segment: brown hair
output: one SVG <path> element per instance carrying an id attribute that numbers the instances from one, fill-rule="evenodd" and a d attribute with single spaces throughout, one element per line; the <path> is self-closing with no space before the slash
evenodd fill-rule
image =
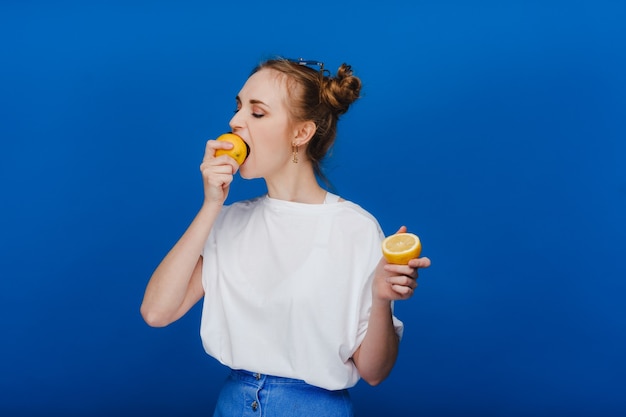
<path id="1" fill-rule="evenodd" d="M 361 83 L 360 79 L 354 76 L 350 65 L 343 63 L 339 68 L 335 76 L 331 76 L 327 70 L 321 71 L 285 58 L 268 59 L 255 68 L 252 74 L 264 68 L 273 69 L 286 76 L 287 89 L 290 102 L 288 107 L 294 120 L 299 121 L 313 121 L 316 126 L 316 132 L 308 144 L 306 151 L 308 157 L 311 161 L 316 175 L 324 181 L 328 182 L 321 169 L 321 163 L 335 141 L 338 121 L 340 116 L 347 112 L 351 104 L 360 97 Z"/>

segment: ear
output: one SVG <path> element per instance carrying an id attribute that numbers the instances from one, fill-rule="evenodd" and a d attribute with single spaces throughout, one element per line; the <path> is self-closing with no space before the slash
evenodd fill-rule
<path id="1" fill-rule="evenodd" d="M 316 124 L 312 121 L 306 121 L 299 124 L 295 133 L 295 137 L 292 142 L 294 145 L 301 146 L 306 145 L 313 137 L 316 131 Z"/>

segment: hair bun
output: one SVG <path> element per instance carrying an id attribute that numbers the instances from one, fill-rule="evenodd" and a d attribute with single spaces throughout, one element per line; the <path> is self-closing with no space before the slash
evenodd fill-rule
<path id="1" fill-rule="evenodd" d="M 326 77 L 322 89 L 321 94 L 323 99 L 332 110 L 332 111 L 338 115 L 344 114 L 355 101 L 360 97 L 361 81 L 358 77 L 354 76 L 350 65 L 343 63 L 338 70 L 336 76 Z"/>

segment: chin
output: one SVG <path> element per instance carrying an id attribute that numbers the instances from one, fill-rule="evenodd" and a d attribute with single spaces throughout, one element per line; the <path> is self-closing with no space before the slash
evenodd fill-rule
<path id="1" fill-rule="evenodd" d="M 247 180 L 256 178 L 257 177 L 245 167 L 241 166 L 239 170 L 239 174 L 243 179 L 247 179 Z"/>

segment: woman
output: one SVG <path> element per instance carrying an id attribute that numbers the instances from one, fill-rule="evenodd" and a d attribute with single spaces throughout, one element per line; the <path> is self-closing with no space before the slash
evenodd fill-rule
<path id="1" fill-rule="evenodd" d="M 204 202 L 193 222 L 160 264 L 149 281 L 140 311 L 150 326 L 166 326 L 182 316 L 204 296 L 201 335 L 206 352 L 232 369 L 218 400 L 215 416 L 245 415 L 290 416 L 351 416 L 352 407 L 347 390 L 361 378 L 375 386 L 390 373 L 396 358 L 403 325 L 393 315 L 393 302 L 411 297 L 416 286 L 417 270 L 431 265 L 427 258 L 412 259 L 408 265 L 388 265 L 381 257 L 382 232 L 375 218 L 358 206 L 324 190 L 316 179 L 323 176 L 319 165 L 335 139 L 337 120 L 360 95 L 361 82 L 344 63 L 335 76 L 325 75 L 322 63 L 313 63 L 279 58 L 266 61 L 255 69 L 236 98 L 237 109 L 230 123 L 231 131 L 243 138 L 250 148 L 249 156 L 241 166 L 228 155 L 215 156 L 216 150 L 233 148 L 228 142 L 208 140 L 201 168 L 204 186 Z M 224 206 L 234 174 L 238 171 L 243 178 L 264 178 L 268 195 Z"/>

